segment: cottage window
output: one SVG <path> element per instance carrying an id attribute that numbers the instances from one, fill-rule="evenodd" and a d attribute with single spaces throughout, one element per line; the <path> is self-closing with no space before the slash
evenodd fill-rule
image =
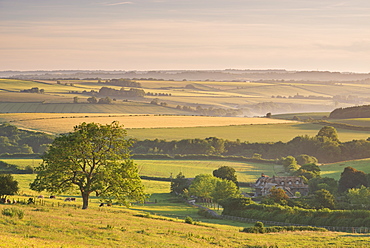
<path id="1" fill-rule="evenodd" d="M 297 180 L 296 182 L 297 186 L 299 184 L 299 180 Z"/>
<path id="2" fill-rule="evenodd" d="M 284 181 L 283 182 L 282 180 L 281 185 L 284 185 Z"/>
<path id="3" fill-rule="evenodd" d="M 290 185 L 292 185 L 292 182 L 290 181 L 287 183 Z"/>

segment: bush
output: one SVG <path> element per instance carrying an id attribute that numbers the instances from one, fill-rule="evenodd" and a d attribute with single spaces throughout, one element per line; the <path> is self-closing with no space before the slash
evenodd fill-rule
<path id="1" fill-rule="evenodd" d="M 193 219 L 191 217 L 187 216 L 185 219 L 185 223 L 192 224 L 194 223 Z"/>
<path id="2" fill-rule="evenodd" d="M 23 219 L 24 215 L 24 214 L 23 210 L 17 208 L 11 207 L 13 208 L 6 208 L 2 210 L 2 214 L 6 216 L 14 217 L 18 217 L 19 219 Z"/>
<path id="3" fill-rule="evenodd" d="M 257 221 L 254 226 L 256 227 L 263 228 L 264 226 L 263 222 L 261 222 Z"/>

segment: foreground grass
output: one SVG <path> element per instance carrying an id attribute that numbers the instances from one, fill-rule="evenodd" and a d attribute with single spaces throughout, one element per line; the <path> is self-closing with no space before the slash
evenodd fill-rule
<path id="1" fill-rule="evenodd" d="M 109 208 L 91 208 L 83 210 L 72 207 L 57 207 L 26 205 L 15 206 L 24 211 L 25 217 L 21 220 L 6 216 L 0 216 L 0 233 L 1 247 L 174 247 L 244 247 L 253 246 L 262 247 L 266 246 L 289 247 L 366 247 L 370 241 L 369 235 L 326 232 L 327 233 L 309 232 L 262 234 L 254 234 L 242 233 L 234 228 L 219 228 L 210 224 L 190 225 L 179 219 L 154 218 L 147 218 L 139 217 L 140 212 L 117 207 Z M 6 205 L 0 205 L 0 210 L 9 207 Z"/>

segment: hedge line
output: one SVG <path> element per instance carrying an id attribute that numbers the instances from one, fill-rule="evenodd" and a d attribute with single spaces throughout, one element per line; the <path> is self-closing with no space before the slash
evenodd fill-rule
<path id="1" fill-rule="evenodd" d="M 328 231 L 327 229 L 318 227 L 306 226 L 280 226 L 262 227 L 255 226 L 253 227 L 248 227 L 244 228 L 241 232 L 252 233 L 269 233 L 274 232 L 293 231 L 319 231 L 324 232 Z"/>

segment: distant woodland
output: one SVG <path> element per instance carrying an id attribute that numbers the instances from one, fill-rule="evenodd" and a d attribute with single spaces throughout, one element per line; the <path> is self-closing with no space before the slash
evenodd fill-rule
<path id="1" fill-rule="evenodd" d="M 370 105 L 365 105 L 361 106 L 356 106 L 344 108 L 338 108 L 331 112 L 329 118 L 337 119 L 354 118 L 370 118 Z"/>

